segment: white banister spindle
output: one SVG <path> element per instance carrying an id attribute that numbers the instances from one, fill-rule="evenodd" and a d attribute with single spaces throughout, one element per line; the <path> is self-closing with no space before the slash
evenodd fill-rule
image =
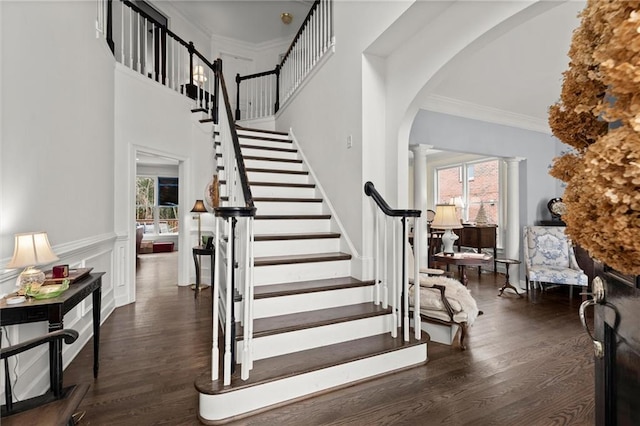
<path id="1" fill-rule="evenodd" d="M 235 324 L 232 324 L 232 308 L 231 303 L 233 303 L 232 293 L 233 285 L 232 277 L 234 265 L 233 266 L 234 240 L 232 230 L 232 218 L 227 219 L 227 220 L 227 233 L 228 239 L 227 243 L 226 270 L 227 275 L 226 280 L 225 305 L 225 337 L 223 381 L 225 386 L 230 384 L 231 380 L 232 349 L 231 334 L 231 327 L 235 327 Z"/>
<path id="2" fill-rule="evenodd" d="M 134 69 L 133 48 L 133 12 L 131 8 L 128 8 L 129 12 L 129 65 L 130 69 Z"/>
<path id="3" fill-rule="evenodd" d="M 125 15 L 123 6 L 120 9 L 120 22 L 121 31 L 120 40 L 121 60 L 121 64 L 125 65 L 125 57 L 124 42 L 125 38 L 124 27 L 125 27 L 124 22 L 124 15 Z"/>
<path id="4" fill-rule="evenodd" d="M 402 241 L 402 245 L 403 251 L 399 252 L 402 257 L 402 287 L 401 291 L 402 297 L 403 326 L 404 331 L 403 334 L 404 341 L 409 341 L 409 303 L 408 280 L 409 271 L 408 270 L 408 260 L 410 247 L 408 240 L 408 227 L 407 218 L 402 218 L 402 225 L 403 230 Z"/>
<path id="5" fill-rule="evenodd" d="M 137 13 L 136 15 L 137 27 L 137 32 L 136 30 L 137 36 L 137 71 L 141 73 L 141 61 L 142 53 L 141 32 L 141 28 L 140 17 Z"/>
<path id="6" fill-rule="evenodd" d="M 424 233 L 417 231 L 424 229 L 423 217 L 421 216 L 415 219 L 413 236 L 414 240 L 414 269 L 413 274 L 414 278 L 413 295 L 414 304 L 413 309 L 414 333 L 417 340 L 421 340 L 420 313 L 420 270 L 422 265 L 420 263 L 422 247 L 423 247 L 423 237 Z"/>
<path id="7" fill-rule="evenodd" d="M 218 329 L 219 315 L 219 297 L 221 285 L 219 272 L 220 268 L 220 261 L 215 261 L 214 264 L 212 295 L 213 312 L 212 317 L 212 328 L 213 330 L 212 345 L 211 376 L 211 380 L 217 380 L 219 376 L 219 348 L 218 343 L 219 333 Z M 215 240 L 215 255 L 214 259 L 221 259 L 220 254 L 220 243 L 221 239 L 220 232 L 220 217 L 215 217 L 215 232 L 214 236 Z"/>
<path id="8" fill-rule="evenodd" d="M 388 239 L 388 220 L 385 215 L 383 218 L 383 260 L 382 264 L 383 266 L 382 281 L 383 279 L 382 286 L 383 308 L 387 308 L 389 303 L 389 299 L 388 278 L 388 264 L 389 266 L 388 247 L 389 242 Z"/>
<path id="9" fill-rule="evenodd" d="M 377 306 L 381 303 L 380 286 L 380 232 L 379 219 L 380 215 L 376 209 L 374 220 L 374 281 L 375 297 L 374 302 Z"/>
<path id="10" fill-rule="evenodd" d="M 155 50 L 156 43 L 155 36 L 156 32 L 155 31 L 155 25 L 152 21 L 151 24 L 151 71 L 152 79 L 157 80 L 156 58 L 155 53 L 156 48 Z"/>
<path id="11" fill-rule="evenodd" d="M 143 73 L 145 76 L 148 75 L 148 54 L 147 56 L 148 51 L 147 34 L 148 34 L 147 29 L 147 22 L 146 18 L 142 18 L 144 19 L 144 31 L 141 37 L 144 48 L 144 58 L 143 60 L 144 64 L 143 69 Z"/>
<path id="12" fill-rule="evenodd" d="M 390 217 L 391 225 L 391 239 L 392 247 L 391 254 L 392 264 L 391 294 L 392 292 L 391 303 L 393 314 L 392 337 L 397 337 L 397 330 L 400 323 L 398 305 L 398 293 L 397 289 L 399 280 L 398 278 L 397 265 L 397 254 L 399 247 L 398 240 L 396 234 L 396 224 L 394 218 Z"/>

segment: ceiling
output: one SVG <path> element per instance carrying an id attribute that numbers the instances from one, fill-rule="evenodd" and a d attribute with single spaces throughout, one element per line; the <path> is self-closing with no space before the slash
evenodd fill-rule
<path id="1" fill-rule="evenodd" d="M 313 4 L 313 0 L 280 1 L 264 0 L 161 0 L 156 3 L 168 3 L 194 25 L 202 31 L 209 37 L 216 35 L 256 44 L 282 39 L 293 39 L 308 12 Z M 284 11 L 293 15 L 293 21 L 287 25 L 283 24 L 280 17 Z"/>

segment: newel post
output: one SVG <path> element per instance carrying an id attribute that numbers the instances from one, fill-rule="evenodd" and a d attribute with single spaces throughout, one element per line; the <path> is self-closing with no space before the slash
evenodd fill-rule
<path id="1" fill-rule="evenodd" d="M 191 40 L 189 43 L 188 49 L 189 55 L 189 73 L 190 85 L 194 87 L 193 74 L 194 76 L 193 57 L 195 49 L 194 44 Z"/>
<path id="2" fill-rule="evenodd" d="M 222 61 L 219 57 L 214 63 L 214 95 L 213 110 L 212 112 L 214 123 L 217 124 L 219 123 L 219 94 L 220 76 L 222 72 Z"/>
<path id="3" fill-rule="evenodd" d="M 236 118 L 235 116 L 236 121 L 241 119 L 240 104 L 240 84 L 241 80 L 239 72 L 236 76 L 236 83 L 237 87 L 236 96 L 236 108 L 235 112 Z"/>
<path id="4" fill-rule="evenodd" d="M 280 86 L 280 72 L 281 68 L 279 63 L 275 68 L 276 82 L 276 88 L 275 101 L 274 112 L 278 112 L 278 111 L 280 107 L 280 101 L 279 97 L 280 91 L 279 84 Z"/>

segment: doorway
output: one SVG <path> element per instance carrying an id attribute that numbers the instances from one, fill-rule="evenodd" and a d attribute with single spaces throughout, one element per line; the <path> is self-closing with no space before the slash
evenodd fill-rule
<path id="1" fill-rule="evenodd" d="M 158 269 L 146 267 L 146 263 L 154 263 L 161 262 L 175 272 L 175 279 L 170 281 L 178 286 L 178 274 L 182 269 L 180 251 L 180 229 L 184 229 L 181 222 L 184 216 L 180 202 L 183 184 L 182 169 L 183 162 L 178 159 L 156 153 L 140 150 L 136 150 L 135 155 L 136 160 L 135 175 L 133 184 L 135 195 L 134 215 L 136 226 L 135 258 L 133 263 L 135 267 L 134 294 L 138 291 L 138 285 L 146 285 L 150 282 L 161 282 L 145 275 Z M 144 276 L 140 276 L 141 271 L 146 271 Z"/>

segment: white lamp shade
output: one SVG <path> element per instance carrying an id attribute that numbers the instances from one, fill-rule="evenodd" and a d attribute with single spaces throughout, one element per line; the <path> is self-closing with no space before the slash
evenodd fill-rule
<path id="1" fill-rule="evenodd" d="M 22 268 L 30 266 L 44 265 L 55 261 L 59 259 L 54 253 L 50 245 L 46 231 L 45 232 L 15 234 L 15 240 L 14 253 L 12 259 L 5 267 L 9 269 L 16 268 Z"/>
<path id="2" fill-rule="evenodd" d="M 431 222 L 431 227 L 437 229 L 457 229 L 462 228 L 460 221 L 456 213 L 456 206 L 452 204 L 437 204 L 435 212 L 435 217 L 432 223 Z"/>

